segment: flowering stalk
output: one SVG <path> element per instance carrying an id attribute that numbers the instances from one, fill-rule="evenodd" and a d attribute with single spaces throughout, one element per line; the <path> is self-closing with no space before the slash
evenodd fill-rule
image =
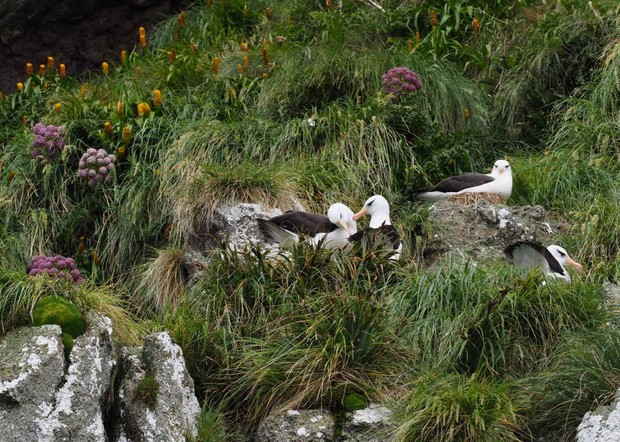
<path id="1" fill-rule="evenodd" d="M 17 89 L 19 92 L 23 92 L 24 90 L 24 84 L 22 82 L 18 82 L 16 85 Z"/>
<path id="2" fill-rule="evenodd" d="M 250 65 L 249 64 L 249 60 L 248 56 L 244 56 L 243 59 L 243 64 L 244 68 L 246 71 L 249 70 Z"/>
<path id="3" fill-rule="evenodd" d="M 249 44 L 247 42 L 244 42 L 240 43 L 240 49 L 245 52 L 248 52 L 249 50 Z"/>
<path id="4" fill-rule="evenodd" d="M 470 119 L 470 112 L 468 108 L 465 108 L 464 111 L 464 113 L 466 121 L 469 121 Z"/>
<path id="5" fill-rule="evenodd" d="M 118 155 L 121 159 L 125 157 L 126 153 L 126 148 L 124 146 L 120 146 L 117 150 L 117 153 Z M 129 140 L 125 141 L 126 142 Z"/>
<path id="6" fill-rule="evenodd" d="M 473 21 L 473 35 L 475 36 L 478 34 L 479 30 L 479 20 L 476 18 L 474 18 Z"/>
<path id="7" fill-rule="evenodd" d="M 217 76 L 219 73 L 220 64 L 220 60 L 218 57 L 214 57 L 216 58 L 213 58 L 213 70 L 215 75 Z"/>
<path id="8" fill-rule="evenodd" d="M 437 15 L 435 10 L 433 9 L 432 8 L 431 13 L 430 22 L 432 27 L 435 28 L 437 24 Z"/>
<path id="9" fill-rule="evenodd" d="M 123 99 L 119 99 L 116 105 L 116 114 L 119 118 L 123 113 L 124 109 L 124 104 L 122 100 Z"/>
<path id="10" fill-rule="evenodd" d="M 237 71 L 239 76 L 241 76 L 243 73 L 243 66 L 241 64 L 237 64 Z"/>
<path id="11" fill-rule="evenodd" d="M 228 88 L 229 98 L 231 102 L 235 100 L 236 96 L 235 90 L 231 87 Z"/>
<path id="12" fill-rule="evenodd" d="M 416 31 L 415 36 L 416 43 L 416 47 L 419 47 L 420 43 L 421 40 L 419 31 Z"/>
<path id="13" fill-rule="evenodd" d="M 65 64 L 60 64 L 59 67 L 59 77 L 62 79 L 66 78 L 66 68 Z"/>
<path id="14" fill-rule="evenodd" d="M 176 55 L 174 50 L 167 52 L 167 58 L 169 63 L 174 63 L 176 59 Z"/>
<path id="15" fill-rule="evenodd" d="M 79 94 L 81 99 L 84 99 L 85 95 L 85 84 L 82 84 L 80 87 L 80 89 Z"/>
<path id="16" fill-rule="evenodd" d="M 193 42 L 191 42 L 190 45 L 190 50 L 192 54 L 194 54 L 197 48 L 196 44 Z"/>
<path id="17" fill-rule="evenodd" d="M 108 138 L 112 138 L 113 134 L 113 128 L 111 123 L 106 121 L 104 124 L 104 132 Z"/>
<path id="18" fill-rule="evenodd" d="M 160 90 L 154 90 L 153 93 L 153 103 L 156 108 L 160 108 L 162 104 L 163 100 L 162 95 Z"/>
<path id="19" fill-rule="evenodd" d="M 268 54 L 268 50 L 267 48 L 263 48 L 262 52 L 264 64 L 267 65 L 269 64 Z"/>
<path id="20" fill-rule="evenodd" d="M 47 59 L 47 70 L 51 73 L 49 74 L 53 74 L 55 69 L 54 58 L 50 56 L 48 56 Z"/>
<path id="21" fill-rule="evenodd" d="M 43 77 L 45 74 L 46 66 L 44 64 L 40 64 L 39 69 L 38 75 L 41 77 Z"/>
<path id="22" fill-rule="evenodd" d="M 413 42 L 412 39 L 408 39 L 407 43 L 408 47 L 408 51 L 409 53 L 413 52 L 414 48 Z"/>
<path id="23" fill-rule="evenodd" d="M 62 104 L 60 102 L 56 102 L 54 106 L 54 112 L 59 114 L 62 108 Z"/>
<path id="24" fill-rule="evenodd" d="M 141 76 L 142 72 L 142 69 L 139 65 L 137 68 L 136 66 L 135 73 L 137 76 Z"/>
<path id="25" fill-rule="evenodd" d="M 21 121 L 23 126 L 27 126 L 27 124 L 28 120 L 26 115 L 23 115 L 21 119 Z"/>
<path id="26" fill-rule="evenodd" d="M 177 19 L 177 20 L 179 27 L 184 27 L 186 24 L 186 19 L 185 15 L 183 11 L 181 11 Z"/>
<path id="27" fill-rule="evenodd" d="M 137 106 L 137 114 L 139 118 L 144 116 L 144 104 L 142 103 L 138 103 Z"/>
<path id="28" fill-rule="evenodd" d="M 31 63 L 26 63 L 26 72 L 29 76 L 33 75 L 34 71 L 33 64 Z"/>
<path id="29" fill-rule="evenodd" d="M 129 126 L 125 126 L 123 130 L 122 136 L 122 140 L 124 143 L 128 143 L 130 141 L 132 133 L 131 134 L 131 129 Z M 124 154 L 124 149 L 123 151 L 123 156 Z"/>
<path id="30" fill-rule="evenodd" d="M 109 65 L 108 63 L 104 61 L 102 64 L 102 69 L 103 75 L 108 75 L 109 71 Z"/>
<path id="31" fill-rule="evenodd" d="M 127 52 L 126 50 L 122 50 L 120 55 L 120 59 L 122 64 L 125 65 L 127 61 Z"/>
<path id="32" fill-rule="evenodd" d="M 266 10 L 266 17 L 269 19 L 271 19 L 271 12 L 272 12 L 270 7 L 267 7 Z"/>

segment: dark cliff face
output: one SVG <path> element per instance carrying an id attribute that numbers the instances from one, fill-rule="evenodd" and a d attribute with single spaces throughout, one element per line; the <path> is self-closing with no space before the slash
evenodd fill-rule
<path id="1" fill-rule="evenodd" d="M 0 0 L 0 91 L 7 93 L 14 93 L 16 82 L 26 80 L 25 64 L 31 62 L 37 71 L 39 64 L 45 64 L 48 56 L 53 56 L 56 64 L 65 63 L 69 75 L 78 75 L 92 69 L 100 69 L 102 61 L 117 60 L 122 49 L 131 50 L 138 42 L 138 26 L 145 26 L 150 31 L 155 24 L 181 7 L 182 0 Z"/>

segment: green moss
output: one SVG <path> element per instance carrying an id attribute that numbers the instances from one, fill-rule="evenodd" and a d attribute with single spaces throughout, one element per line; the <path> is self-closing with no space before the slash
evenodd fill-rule
<path id="1" fill-rule="evenodd" d="M 67 357 L 68 358 L 70 353 L 71 353 L 74 343 L 73 337 L 69 334 L 65 332 L 64 331 L 61 335 L 61 340 L 63 344 L 65 357 Z"/>
<path id="2" fill-rule="evenodd" d="M 150 375 L 145 375 L 139 382 L 137 386 L 136 390 L 134 394 L 134 400 L 140 401 L 144 403 L 148 408 L 152 410 L 156 407 L 157 403 L 157 398 L 159 391 L 159 384 L 157 380 L 154 376 Z"/>
<path id="3" fill-rule="evenodd" d="M 33 325 L 38 326 L 48 324 L 56 324 L 61 326 L 63 332 L 69 335 L 73 338 L 77 337 L 85 333 L 87 326 L 86 322 L 77 306 L 66 298 L 55 296 L 48 296 L 37 302 L 33 311 Z"/>
<path id="4" fill-rule="evenodd" d="M 343 406 L 346 411 L 350 412 L 363 409 L 368 407 L 369 403 L 367 398 L 363 395 L 355 392 L 350 392 L 344 397 L 343 402 Z"/>

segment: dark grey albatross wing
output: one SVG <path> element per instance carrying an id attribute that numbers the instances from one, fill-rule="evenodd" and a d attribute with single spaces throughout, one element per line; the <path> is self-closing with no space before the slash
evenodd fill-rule
<path id="1" fill-rule="evenodd" d="M 328 233 L 337 229 L 338 227 L 330 221 L 327 216 L 299 211 L 288 211 L 283 214 L 269 219 L 256 219 L 261 233 L 267 237 L 278 241 L 281 235 L 278 235 L 277 230 L 283 230 L 304 237 L 312 237 L 319 233 Z"/>
<path id="2" fill-rule="evenodd" d="M 531 241 L 520 241 L 510 245 L 504 249 L 504 252 L 509 259 L 512 260 L 517 267 L 530 268 L 543 264 L 543 261 L 546 262 L 550 270 L 561 275 L 566 275 L 565 271 L 557 260 L 556 260 L 548 249 L 542 245 Z M 534 253 L 537 255 L 537 261 L 533 259 L 529 261 L 523 258 L 519 258 L 515 259 L 515 250 L 520 249 L 523 254 L 522 256 L 529 256 L 533 258 Z M 533 250 L 528 250 L 528 248 Z"/>
<path id="3" fill-rule="evenodd" d="M 461 175 L 447 178 L 439 182 L 432 189 L 420 190 L 415 192 L 414 197 L 420 194 L 428 192 L 440 192 L 444 193 L 453 192 L 458 192 L 470 188 L 476 187 L 493 181 L 496 179 L 488 175 L 477 173 L 465 173 Z"/>
<path id="4" fill-rule="evenodd" d="M 397 250 L 401 243 L 401 239 L 399 233 L 393 225 L 387 225 L 383 224 L 378 228 L 367 228 L 360 230 L 348 238 L 351 243 L 361 243 L 364 248 L 369 244 L 383 244 L 386 249 L 390 249 Z"/>

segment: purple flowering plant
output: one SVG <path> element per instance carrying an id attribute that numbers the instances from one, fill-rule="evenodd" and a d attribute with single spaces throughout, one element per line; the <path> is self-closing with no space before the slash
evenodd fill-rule
<path id="1" fill-rule="evenodd" d="M 28 268 L 28 275 L 35 276 L 41 274 L 48 274 L 50 277 L 64 279 L 80 283 L 84 281 L 84 279 L 76 266 L 75 261 L 71 258 L 66 258 L 60 255 L 54 256 L 44 256 L 38 255 L 33 257 Z"/>
<path id="2" fill-rule="evenodd" d="M 33 132 L 35 136 L 33 143 L 34 150 L 32 154 L 34 158 L 45 159 L 49 160 L 54 157 L 57 153 L 63 149 L 65 145 L 64 138 L 64 126 L 46 125 L 39 122 L 33 128 Z"/>
<path id="3" fill-rule="evenodd" d="M 80 178 L 87 180 L 88 185 L 92 187 L 100 183 L 109 181 L 111 178 L 111 172 L 115 166 L 116 157 L 112 154 L 108 154 L 105 149 L 99 149 L 89 148 L 82 156 L 79 162 L 79 167 L 78 174 Z"/>
<path id="4" fill-rule="evenodd" d="M 382 93 L 391 94 L 397 96 L 416 91 L 422 88 L 422 82 L 416 73 L 405 67 L 395 67 L 388 70 L 382 77 Z"/>

